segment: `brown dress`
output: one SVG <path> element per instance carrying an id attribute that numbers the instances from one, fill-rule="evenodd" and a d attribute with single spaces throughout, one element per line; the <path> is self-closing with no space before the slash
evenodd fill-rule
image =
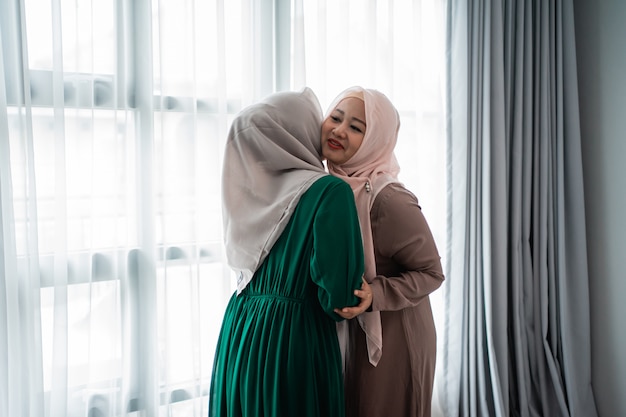
<path id="1" fill-rule="evenodd" d="M 444 279 L 440 258 L 431 232 L 415 196 L 399 184 L 389 184 L 378 194 L 371 210 L 371 219 L 377 274 L 371 285 L 373 296 L 372 310 L 381 312 L 383 341 L 382 356 L 376 368 L 369 363 L 364 333 L 355 318 L 349 322 L 351 344 L 345 378 L 346 417 L 430 417 L 436 354 L 436 335 L 429 295 L 440 286 Z"/>

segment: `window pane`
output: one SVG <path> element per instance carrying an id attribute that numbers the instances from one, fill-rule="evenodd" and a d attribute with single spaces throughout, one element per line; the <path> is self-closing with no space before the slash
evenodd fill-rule
<path id="1" fill-rule="evenodd" d="M 204 242 L 221 242 L 221 204 L 220 200 L 221 180 L 221 155 L 225 137 L 220 137 L 220 132 L 225 131 L 218 125 L 224 121 L 214 115 L 205 113 L 194 115 L 175 112 L 161 112 L 155 120 L 155 152 L 157 163 L 161 168 L 156 172 L 157 214 L 157 242 L 180 243 L 199 241 Z"/>
<path id="2" fill-rule="evenodd" d="M 67 247 L 68 251 L 136 245 L 136 171 L 135 167 L 136 151 L 134 138 L 134 116 L 132 112 L 118 112 L 110 110 L 94 110 L 66 109 L 62 140 L 58 139 L 56 131 L 51 127 L 55 125 L 54 112 L 48 108 L 34 108 L 32 117 L 34 145 L 40 254 L 52 253 L 55 248 L 57 233 L 59 204 L 64 204 L 66 211 Z M 20 118 L 14 113 L 10 118 L 13 175 L 15 186 L 16 221 L 24 224 L 26 217 L 24 203 L 27 191 L 26 142 L 20 139 Z M 24 239 L 22 227 L 16 227 L 19 242 Z"/>
<path id="3" fill-rule="evenodd" d="M 107 281 L 97 283 L 72 285 L 65 288 L 45 288 L 41 290 L 41 307 L 44 378 L 44 392 L 52 389 L 53 345 L 55 338 L 67 338 L 68 387 L 80 387 L 99 382 L 115 383 L 122 375 L 122 356 L 119 291 L 119 281 Z M 67 291 L 67 330 L 54 334 L 54 307 L 56 291 Z"/>
<path id="4" fill-rule="evenodd" d="M 60 4 L 61 8 L 60 23 L 62 44 L 63 68 L 64 72 L 75 72 L 109 74 L 113 74 L 116 62 L 115 35 L 116 31 L 115 16 L 115 0 L 88 1 L 70 0 L 61 0 Z M 52 2 L 48 0 L 27 0 L 25 4 L 29 60 L 30 69 L 53 70 L 53 22 L 55 18 L 52 12 Z"/>
<path id="5" fill-rule="evenodd" d="M 224 311 L 230 296 L 234 292 L 233 284 L 234 280 L 229 269 L 220 263 L 206 263 L 189 265 L 184 262 L 170 261 L 158 269 L 157 284 L 159 320 L 159 351 L 163 354 L 160 368 L 161 384 L 170 391 L 177 389 L 195 390 L 197 378 L 203 378 L 203 386 L 208 386 L 208 378 L 211 374 L 214 352 Z M 205 395 L 200 392 L 195 395 Z"/>

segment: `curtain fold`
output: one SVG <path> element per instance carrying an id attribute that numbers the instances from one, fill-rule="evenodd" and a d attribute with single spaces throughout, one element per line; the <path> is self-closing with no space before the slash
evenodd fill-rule
<path id="1" fill-rule="evenodd" d="M 12 113 L 0 112 L 0 229 L 1 233 L 0 256 L 0 325 L 4 337 L 0 338 L 0 371 L 2 375 L 0 397 L 0 415 L 43 415 L 44 401 L 42 385 L 41 332 L 38 282 L 32 277 L 40 272 L 37 256 L 18 257 L 37 248 L 36 222 L 16 224 L 15 218 L 31 218 L 37 214 L 36 202 L 32 201 L 22 204 L 12 204 L 21 196 L 36 192 L 33 179 L 34 169 L 32 162 L 33 150 L 33 127 L 30 119 L 31 111 L 30 106 L 18 105 Z M 0 86 L 0 108 L 7 109 L 9 100 L 30 104 L 30 90 L 26 80 L 20 79 L 14 83 L 5 83 L 9 75 L 20 74 L 26 61 L 26 49 L 21 43 L 13 44 L 6 39 L 25 39 L 26 35 L 21 1 L 8 1 L 1 20 L 0 37 L 0 77 L 3 81 Z M 9 132 L 15 123 L 24 140 L 17 146 L 11 146 Z M 16 159 L 23 162 L 23 169 L 16 172 L 12 171 L 10 161 Z M 16 391 L 8 391 L 5 387 L 16 387 Z M 24 279 L 15 279 L 26 272 Z"/>
<path id="2" fill-rule="evenodd" d="M 586 259 L 585 228 L 572 3 L 568 0 L 536 1 L 448 1 L 448 148 L 449 196 L 447 284 L 445 288 L 446 319 L 444 337 L 447 350 L 442 364 L 440 383 L 443 409 L 448 416 L 597 416 L 591 387 L 588 277 Z"/>

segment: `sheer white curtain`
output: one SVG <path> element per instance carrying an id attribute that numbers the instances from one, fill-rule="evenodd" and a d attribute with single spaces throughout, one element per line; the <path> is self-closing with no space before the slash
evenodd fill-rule
<path id="1" fill-rule="evenodd" d="M 312 86 L 324 106 L 345 87 L 356 84 L 379 89 L 395 102 L 402 116 L 399 149 L 403 180 L 418 196 L 442 249 L 445 244 L 445 179 L 442 89 L 443 33 L 442 0 L 410 1 L 196 0 L 5 0 L 0 3 L 0 348 L 0 416 L 206 416 L 208 386 L 216 340 L 225 303 L 234 288 L 229 269 L 222 263 L 220 181 L 222 148 L 231 118 L 243 107 L 273 91 Z"/>
<path id="2" fill-rule="evenodd" d="M 221 227 L 219 195 L 220 155 L 231 115 L 254 98 L 253 59 L 240 51 L 253 51 L 256 29 L 247 2 L 161 1 L 10 0 L 1 2 L 2 85 L 0 118 L 2 253 L 0 372 L 0 416 L 204 415 L 206 392 L 221 314 L 231 289 L 230 274 L 221 261 Z"/>

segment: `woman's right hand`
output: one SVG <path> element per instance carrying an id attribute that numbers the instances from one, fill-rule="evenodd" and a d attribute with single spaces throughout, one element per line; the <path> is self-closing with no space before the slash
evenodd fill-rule
<path id="1" fill-rule="evenodd" d="M 340 309 L 334 309 L 334 312 L 339 315 L 345 319 L 351 319 L 355 317 L 369 309 L 373 301 L 373 297 L 370 285 L 367 282 L 363 277 L 363 281 L 360 289 L 355 290 L 354 293 L 357 297 L 361 299 L 360 303 L 356 306 L 352 307 L 344 307 Z"/>

